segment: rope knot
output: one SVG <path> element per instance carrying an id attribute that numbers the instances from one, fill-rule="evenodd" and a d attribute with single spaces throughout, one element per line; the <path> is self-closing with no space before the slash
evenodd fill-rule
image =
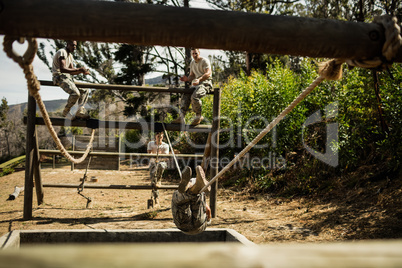
<path id="1" fill-rule="evenodd" d="M 25 38 L 15 37 L 5 36 L 3 41 L 4 51 L 6 52 L 7 56 L 11 58 L 23 68 L 24 68 L 25 65 L 29 65 L 33 62 L 36 52 L 38 48 L 38 45 L 35 38 Z M 17 41 L 21 44 L 25 43 L 25 39 L 28 43 L 28 47 L 26 51 L 23 56 L 19 55 L 13 48 L 13 44 L 16 40 Z"/>
<path id="2" fill-rule="evenodd" d="M 389 69 L 392 65 L 393 61 L 399 50 L 402 45 L 402 38 L 400 34 L 400 27 L 397 22 L 397 18 L 389 15 L 384 15 L 382 16 L 378 16 L 374 18 L 373 22 L 382 26 L 384 30 L 385 40 L 384 44 L 382 48 L 381 55 L 372 59 L 352 60 L 346 60 L 347 64 L 351 66 L 365 68 L 377 68 L 381 70 Z"/>
<path id="3" fill-rule="evenodd" d="M 320 76 L 321 76 L 327 80 L 340 80 L 342 77 L 342 65 L 344 62 L 344 60 L 340 60 L 334 59 L 332 60 L 318 63 L 319 68 L 318 72 Z"/>

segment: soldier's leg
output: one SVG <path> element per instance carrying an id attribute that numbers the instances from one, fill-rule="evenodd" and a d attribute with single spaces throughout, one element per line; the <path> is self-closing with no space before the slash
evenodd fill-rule
<path id="1" fill-rule="evenodd" d="M 206 200 L 205 193 L 200 193 L 202 194 L 198 194 L 196 199 L 192 199 L 190 205 L 190 207 L 192 214 L 193 230 L 188 233 L 193 234 L 197 234 L 204 231 L 205 230 L 207 225 Z"/>
<path id="2" fill-rule="evenodd" d="M 183 94 L 181 101 L 179 114 L 178 118 L 177 118 L 170 123 L 179 124 L 183 124 L 185 123 L 184 119 L 187 112 L 191 103 L 191 94 Z"/>
<path id="3" fill-rule="evenodd" d="M 196 88 L 191 96 L 191 101 L 192 109 L 196 115 L 196 116 L 192 122 L 191 125 L 197 125 L 203 120 L 202 113 L 202 103 L 201 98 L 202 98 L 208 94 L 212 89 L 212 83 L 208 81 L 209 82 L 205 81 L 196 87 Z"/>
<path id="4" fill-rule="evenodd" d="M 188 190 L 190 191 L 194 194 L 199 194 L 201 189 L 206 185 L 208 184 L 208 180 L 207 182 L 204 171 L 202 167 L 201 166 L 197 166 L 196 169 L 196 179 L 195 184 Z M 210 187 L 209 186 L 205 192 L 208 193 L 209 193 L 210 189 Z"/>
<path id="5" fill-rule="evenodd" d="M 175 191 L 172 198 L 172 214 L 175 225 L 182 231 L 187 234 L 194 235 L 203 232 L 206 228 L 207 224 L 206 207 L 206 203 L 205 194 L 194 195 L 187 193 L 182 193 Z"/>
<path id="6" fill-rule="evenodd" d="M 159 162 L 157 165 L 155 175 L 155 182 L 158 186 L 159 185 L 161 184 L 162 176 L 164 171 L 167 167 L 167 163 L 165 162 Z"/>
<path id="7" fill-rule="evenodd" d="M 62 114 L 65 118 L 71 109 L 75 104 L 80 97 L 80 92 L 74 83 L 73 79 L 72 79 L 71 75 L 67 74 L 60 74 L 54 76 L 53 79 L 54 84 L 55 84 L 61 87 L 65 92 L 69 94 L 69 99 L 68 97 L 67 103 Z"/>
<path id="8" fill-rule="evenodd" d="M 155 188 L 154 188 L 156 185 L 156 175 L 155 177 L 157 170 L 157 163 L 155 162 L 151 162 L 149 168 L 151 184 L 152 188 L 153 187 L 152 191 L 152 195 L 156 202 L 158 200 L 159 196 L 159 191 Z"/>
<path id="9" fill-rule="evenodd" d="M 79 88 L 80 96 L 78 100 L 78 109 L 76 115 L 76 117 L 83 118 L 89 118 L 89 117 L 86 111 L 85 106 L 88 100 L 89 94 L 89 89 L 83 89 Z"/>
<path id="10" fill-rule="evenodd" d="M 190 202 L 194 195 L 190 195 L 186 193 L 181 193 L 177 190 L 173 193 L 171 205 L 173 220 L 175 224 L 178 228 L 184 232 L 185 232 L 189 231 L 193 229 L 192 220 L 192 213 L 190 207 Z"/>

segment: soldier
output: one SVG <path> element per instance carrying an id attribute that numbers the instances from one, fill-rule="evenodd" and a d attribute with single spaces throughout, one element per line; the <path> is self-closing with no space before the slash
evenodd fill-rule
<path id="1" fill-rule="evenodd" d="M 70 113 L 71 108 L 78 102 L 78 109 L 74 118 L 78 118 L 87 119 L 89 118 L 84 107 L 87 102 L 89 93 L 89 89 L 80 89 L 76 87 L 73 80 L 72 75 L 82 74 L 87 75 L 91 73 L 88 70 L 82 67 L 80 68 L 75 68 L 73 62 L 74 60 L 72 54 L 76 48 L 78 42 L 69 40 L 70 41 L 66 41 L 66 47 L 61 49 L 57 51 L 53 58 L 52 71 L 53 79 L 53 83 L 61 87 L 64 91 L 70 95 L 68 99 L 67 103 L 62 113 L 63 117 L 72 116 Z"/>
<path id="2" fill-rule="evenodd" d="M 163 173 L 167 166 L 165 159 L 161 159 L 158 157 L 157 159 L 153 158 L 150 161 L 150 167 L 149 167 L 151 182 L 152 186 L 160 186 Z M 164 136 L 163 132 L 159 132 L 155 134 L 155 140 L 149 142 L 147 146 L 147 152 L 150 154 L 169 154 L 169 147 L 167 143 L 163 142 L 163 138 Z M 155 203 L 158 204 L 159 202 L 159 192 L 157 189 L 153 189 L 152 192 Z"/>
<path id="3" fill-rule="evenodd" d="M 181 102 L 181 108 L 179 113 L 179 117 L 172 121 L 172 123 L 179 124 L 183 124 L 185 123 L 184 119 L 191 102 L 193 111 L 195 112 L 196 116 L 190 125 L 198 125 L 204 119 L 202 115 L 202 103 L 201 99 L 208 93 L 212 90 L 212 72 L 211 65 L 208 59 L 204 58 L 200 56 L 200 52 L 198 48 L 192 48 L 191 52 L 193 59 L 190 65 L 190 75 L 181 77 L 180 81 L 191 82 L 191 90 L 194 90 L 192 94 L 188 93 L 183 95 Z"/>
<path id="4" fill-rule="evenodd" d="M 211 216 L 211 211 L 206 201 L 206 193 L 204 192 L 200 193 L 200 190 L 208 183 L 201 165 L 196 167 L 196 178 L 191 178 L 192 172 L 190 167 L 186 166 L 182 173 L 182 178 L 178 190 L 175 191 L 172 198 L 172 214 L 175 225 L 184 233 L 194 235 L 203 232 L 206 228 L 207 224 L 210 224 Z M 208 191 L 211 190 L 209 186 Z"/>

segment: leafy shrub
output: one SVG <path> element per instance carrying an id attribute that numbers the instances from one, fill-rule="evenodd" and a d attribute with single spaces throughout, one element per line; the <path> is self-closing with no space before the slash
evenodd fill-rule
<path id="1" fill-rule="evenodd" d="M 400 142 L 402 127 L 402 98 L 401 94 L 402 80 L 402 65 L 395 65 L 392 80 L 386 72 L 379 75 L 380 87 L 384 117 L 390 128 L 390 133 L 385 133 L 379 122 L 378 102 L 374 93 L 372 71 L 358 68 L 350 69 L 344 68 L 344 77 L 339 81 L 324 81 L 289 114 L 250 151 L 250 157 L 264 158 L 275 154 L 286 159 L 285 171 L 292 171 L 294 185 L 288 188 L 288 192 L 297 191 L 307 194 L 318 188 L 328 189 L 332 186 L 326 182 L 324 187 L 318 182 L 332 174 L 350 171 L 364 164 L 371 164 L 384 161 L 389 169 L 396 170 L 400 168 L 402 149 Z M 232 78 L 222 87 L 221 110 L 221 128 L 231 130 L 220 134 L 220 157 L 232 158 L 239 152 L 310 84 L 317 76 L 315 63 L 308 59 L 303 59 L 297 73 L 277 60 L 268 68 L 266 76 L 258 72 L 254 72 L 249 76 L 242 74 L 236 79 Z M 304 145 L 308 145 L 320 152 L 325 152 L 326 130 L 328 123 L 338 123 L 338 141 L 330 144 L 330 148 L 338 152 L 339 162 L 335 168 L 323 163 L 305 151 Z M 274 178 L 275 165 L 268 169 L 260 169 L 253 183 L 263 190 L 273 189 L 273 185 L 286 185 L 279 182 L 279 177 Z M 320 110 L 323 122 L 306 127 L 303 134 L 302 126 L 306 119 Z M 325 115 L 325 107 L 334 102 L 337 108 L 336 117 L 328 119 Z M 204 114 L 212 119 L 212 99 L 205 99 L 204 104 Z M 257 167 L 249 166 L 247 176 L 255 176 Z"/>

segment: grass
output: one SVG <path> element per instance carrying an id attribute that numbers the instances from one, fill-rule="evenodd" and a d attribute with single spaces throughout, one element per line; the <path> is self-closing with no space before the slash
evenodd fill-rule
<path id="1" fill-rule="evenodd" d="M 25 161 L 25 157 L 27 156 L 24 155 L 22 156 L 20 156 L 12 159 L 8 161 L 1 164 L 0 163 L 0 168 L 4 168 L 13 167 L 24 161 Z"/>

